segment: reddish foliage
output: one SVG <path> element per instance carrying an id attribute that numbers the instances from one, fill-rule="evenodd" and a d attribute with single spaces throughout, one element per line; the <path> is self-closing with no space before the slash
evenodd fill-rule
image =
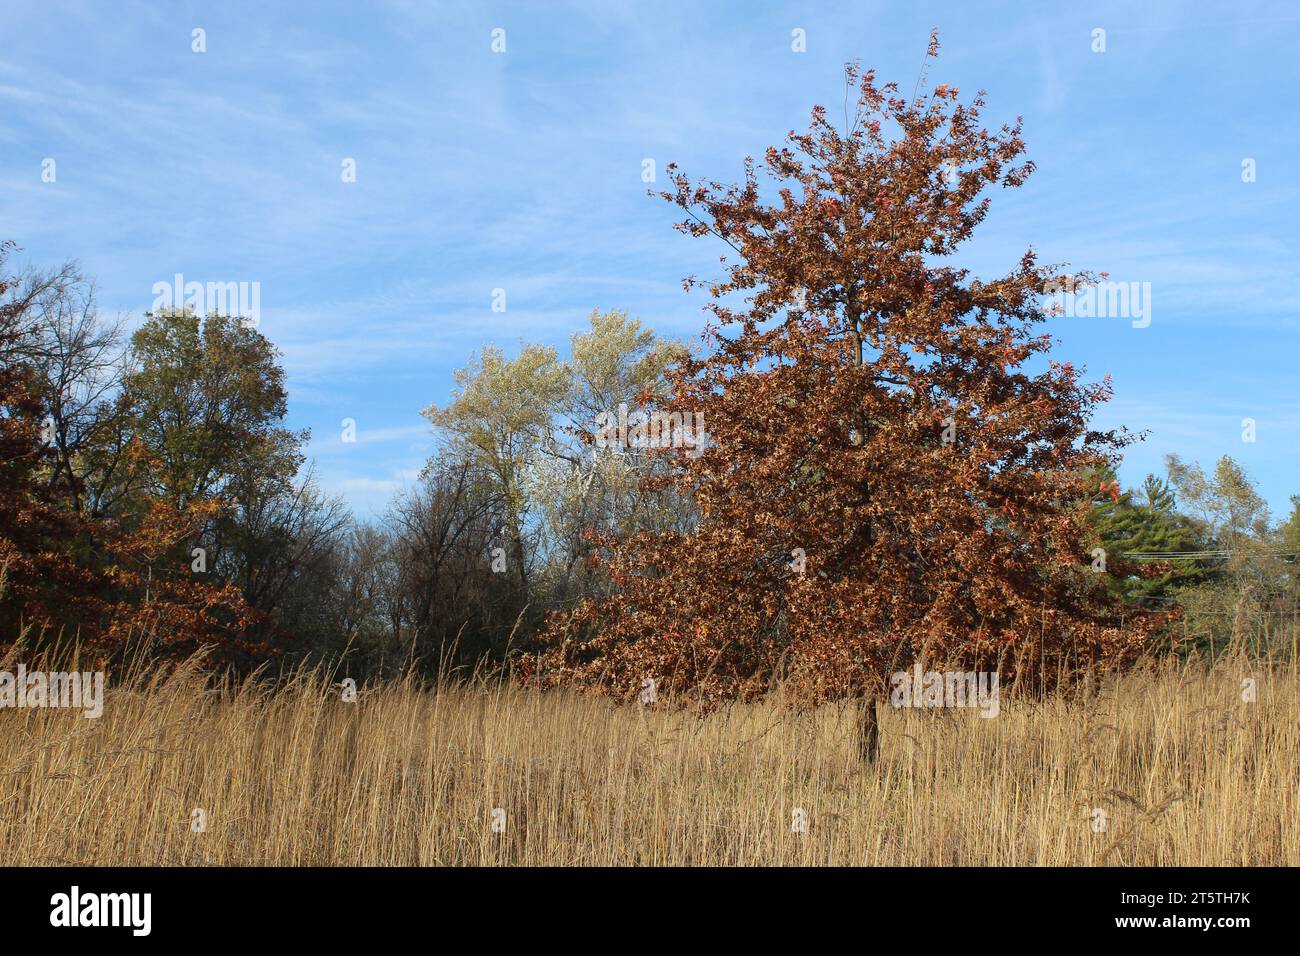
<path id="1" fill-rule="evenodd" d="M 243 661 L 266 651 L 242 639 L 257 617 L 232 586 L 216 588 L 191 574 L 188 544 L 210 506 L 188 508 L 183 512 L 157 501 L 146 501 L 143 514 L 133 518 L 129 527 L 91 520 L 61 505 L 42 476 L 49 466 L 51 451 L 41 434 L 44 409 L 30 368 L 14 358 L 14 344 L 22 334 L 21 317 L 12 306 L 0 306 L 0 571 L 0 643 L 12 642 L 24 628 L 40 642 L 61 636 L 75 641 L 104 663 L 124 653 L 128 639 L 152 641 L 155 652 L 170 657 L 183 657 L 205 643 L 216 646 L 215 662 Z M 0 245 L 0 267 L 12 245 Z M 137 449 L 136 467 L 150 466 Z M 10 286 L 0 275 L 0 298 Z"/>
<path id="2" fill-rule="evenodd" d="M 1037 330 L 1046 317 L 1040 298 L 1059 273 L 1027 252 L 1004 278 L 982 283 L 945 259 L 987 214 L 987 186 L 1018 187 L 1029 174 L 1018 123 L 992 132 L 980 126 L 981 96 L 963 106 L 950 86 L 912 102 L 850 69 L 861 91 L 856 122 L 842 132 L 816 107 L 810 129 L 764 155 L 777 203 L 767 203 L 751 159 L 742 184 L 694 183 L 675 171 L 665 198 L 685 211 L 682 232 L 721 238 L 739 254 L 711 289 L 710 354 L 680 366 L 668 410 L 702 413 L 710 445 L 696 458 L 677 450 L 673 480 L 699 504 L 700 524 L 688 533 L 646 533 L 600 542 L 614 593 L 553 617 L 529 676 L 535 683 L 587 685 L 629 700 L 649 675 L 662 693 L 702 704 L 756 697 L 780 682 L 808 702 L 878 695 L 888 674 L 919 660 L 999 671 L 1007 679 L 1042 688 L 1086 665 L 1120 665 L 1141 653 L 1154 620 L 1129 614 L 1123 627 L 1119 609 L 1085 566 L 1086 472 L 1115 459 L 1128 434 L 1089 430 L 1090 413 L 1111 394 L 1108 385 L 1081 384 L 1076 368 L 1042 361 L 1053 340 Z"/>

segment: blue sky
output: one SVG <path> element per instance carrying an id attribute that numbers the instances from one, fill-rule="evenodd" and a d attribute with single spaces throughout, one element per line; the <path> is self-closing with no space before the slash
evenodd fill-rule
<path id="1" fill-rule="evenodd" d="M 452 373 L 488 340 L 514 351 L 521 339 L 564 346 L 594 307 L 626 309 L 663 334 L 695 339 L 703 323 L 702 297 L 681 291 L 684 274 L 713 274 L 720 248 L 673 231 L 673 208 L 646 196 L 641 161 L 676 162 L 690 175 L 735 180 L 742 160 L 804 125 L 813 103 L 842 104 L 842 63 L 853 57 L 910 90 L 933 25 L 944 46 L 929 81 L 988 91 L 986 120 L 1001 123 L 1021 114 L 1036 173 L 1024 189 L 997 192 L 991 216 L 959 258 L 979 275 L 1006 272 L 1030 243 L 1045 258 L 1152 285 L 1152 324 L 1137 329 L 1125 318 L 1054 320 L 1059 357 L 1114 376 L 1115 399 L 1096 420 L 1152 433 L 1128 453 L 1122 477 L 1135 484 L 1171 450 L 1208 465 L 1225 453 L 1244 462 L 1281 518 L 1300 489 L 1300 348 L 1300 127 L 1297 104 L 1300 10 L 1290 3 L 707 3 L 428 3 L 6 2 L 0 41 L 0 236 L 18 240 L 24 260 L 46 265 L 74 257 L 98 280 L 101 307 L 140 319 L 161 280 L 260 282 L 262 330 L 285 354 L 293 426 L 313 429 L 310 450 L 324 484 L 363 515 L 377 513 L 428 459 L 434 438 L 418 409 L 448 399 Z M 357 443 L 341 441 L 341 419 L 357 420 Z M 491 311 L 492 289 L 506 289 L 507 311 Z M 1243 442 L 1241 421 L 1256 419 L 1257 441 Z M 342 161 L 356 160 L 356 183 L 342 182 Z M 493 29 L 505 29 L 506 52 L 491 51 Z M 206 53 L 192 52 L 193 29 L 205 30 Z M 1106 30 L 1106 52 L 1093 53 L 1093 29 Z M 805 31 L 806 53 L 792 52 L 792 30 Z M 1255 160 L 1256 182 L 1242 182 L 1244 159 Z M 56 182 L 41 180 L 47 158 L 56 160 Z"/>

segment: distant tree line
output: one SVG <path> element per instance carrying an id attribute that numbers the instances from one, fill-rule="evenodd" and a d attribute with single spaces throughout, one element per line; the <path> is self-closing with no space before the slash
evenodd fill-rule
<path id="1" fill-rule="evenodd" d="M 590 529 L 685 521 L 688 510 L 668 495 L 644 493 L 638 483 L 655 464 L 643 453 L 592 457 L 579 423 L 628 399 L 649 401 L 682 347 L 661 341 L 623 313 L 593 313 L 590 330 L 573 338 L 573 356 L 562 362 L 554 350 L 529 346 L 514 360 L 489 347 L 459 375 L 452 402 L 426 409 L 438 448 L 414 486 L 398 494 L 379 520 L 359 521 L 340 499 L 323 493 L 304 454 L 308 433 L 287 429 L 284 373 L 276 349 L 241 317 L 170 311 L 148 314 L 132 334 L 97 310 L 94 284 L 74 263 L 8 275 L 9 243 L 0 252 L 0 457 L 0 570 L 0 627 L 7 643 L 23 634 L 30 646 L 76 645 L 108 662 L 141 651 L 175 659 L 208 644 L 214 661 L 246 668 L 312 656 L 339 661 L 346 672 L 361 676 L 502 663 L 536 631 L 546 612 L 598 586 L 584 561 Z"/>
<path id="2" fill-rule="evenodd" d="M 545 627 L 548 615 L 623 593 L 599 562 L 600 541 L 636 533 L 685 534 L 700 524 L 698 501 L 668 478 L 674 460 L 642 442 L 602 442 L 597 423 L 667 405 L 672 370 L 692 360 L 693 348 L 661 338 L 622 311 L 595 312 L 564 358 L 552 348 L 527 344 L 512 358 L 488 346 L 458 373 L 450 400 L 424 409 L 437 447 L 414 486 L 397 494 L 381 517 L 362 521 L 321 489 L 304 451 L 308 433 L 287 429 L 284 372 L 273 344 L 237 316 L 152 313 L 131 333 L 96 308 L 94 282 L 71 263 L 52 269 L 30 268 L 0 283 L 0 635 L 37 647 L 77 645 L 106 663 L 144 653 L 171 660 L 208 645 L 212 662 L 244 669 L 311 658 L 331 661 L 353 677 L 386 677 L 412 666 L 427 673 L 511 667 Z M 1300 497 L 1287 521 L 1276 525 L 1240 465 L 1225 457 L 1210 474 L 1170 455 L 1166 476 L 1122 491 L 1112 469 L 1089 473 L 1088 534 L 1103 556 L 1106 586 L 1132 612 L 1174 611 L 1164 633 L 1174 649 L 1293 639 L 1300 588 Z M 12 250 L 0 248 L 0 277 Z"/>
<path id="3" fill-rule="evenodd" d="M 1138 488 L 1120 490 L 1113 470 L 1093 476 L 1094 500 L 1089 522 L 1106 554 L 1135 557 L 1144 564 L 1144 574 L 1106 575 L 1107 585 L 1133 607 L 1177 611 L 1163 634 L 1171 648 L 1213 654 L 1233 646 L 1257 652 L 1292 652 L 1300 630 L 1300 496 L 1292 496 L 1290 514 L 1277 522 L 1241 464 L 1229 456 L 1222 456 L 1208 475 L 1198 464 L 1185 462 L 1177 454 L 1167 454 L 1164 478 L 1149 474 Z"/>

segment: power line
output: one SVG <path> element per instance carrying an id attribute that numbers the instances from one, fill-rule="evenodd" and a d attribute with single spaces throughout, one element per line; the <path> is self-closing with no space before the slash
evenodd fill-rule
<path id="1" fill-rule="evenodd" d="M 1146 560 L 1156 561 L 1180 559 L 1224 559 L 1243 553 L 1259 556 L 1282 557 L 1300 557 L 1300 552 L 1292 551 L 1278 551 L 1264 550 L 1252 552 L 1244 552 L 1237 550 L 1204 550 L 1200 551 L 1176 552 L 1123 552 L 1122 557 L 1139 561 Z"/>

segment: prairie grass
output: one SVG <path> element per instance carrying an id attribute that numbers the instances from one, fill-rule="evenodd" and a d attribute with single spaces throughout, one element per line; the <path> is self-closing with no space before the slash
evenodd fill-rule
<path id="1" fill-rule="evenodd" d="M 984 719 L 975 711 L 883 710 L 879 762 L 865 767 L 857 761 L 853 708 L 832 706 L 801 714 L 774 701 L 728 708 L 704 718 L 501 684 L 422 687 L 410 680 L 361 689 L 355 703 L 344 702 L 323 671 L 304 671 L 276 690 L 253 682 L 212 690 L 191 663 L 167 678 L 135 676 L 108 688 L 101 719 L 59 709 L 0 709 L 0 864 L 7 865 L 1101 865 L 1292 865 L 1300 862 L 1300 710 L 1296 666 L 1222 659 L 1213 666 L 1165 664 L 1107 682 L 1092 696 L 1002 700 L 1000 717 Z M 1242 701 L 1244 677 L 1256 678 L 1257 701 Z M 793 832 L 796 809 L 806 814 L 807 832 Z M 503 832 L 493 832 L 493 808 L 504 810 Z M 206 829 L 196 833 L 194 809 L 204 811 Z"/>

